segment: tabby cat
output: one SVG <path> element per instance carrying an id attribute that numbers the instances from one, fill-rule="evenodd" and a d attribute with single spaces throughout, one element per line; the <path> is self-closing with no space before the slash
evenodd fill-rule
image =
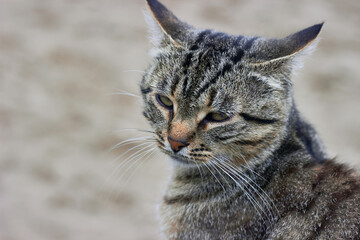
<path id="1" fill-rule="evenodd" d="M 143 97 L 144 115 L 153 128 L 160 149 L 172 158 L 173 166 L 172 176 L 160 208 L 163 232 L 167 239 L 198 240 L 273 239 L 360 239 L 360 179 L 358 174 L 328 158 L 316 132 L 299 114 L 293 99 L 291 76 L 301 59 L 314 45 L 323 24 L 315 25 L 281 39 L 270 39 L 262 37 L 235 36 L 211 30 L 197 29 L 181 21 L 156 0 L 147 0 L 153 42 L 155 46 L 151 53 L 154 60 L 146 71 L 140 86 Z"/>

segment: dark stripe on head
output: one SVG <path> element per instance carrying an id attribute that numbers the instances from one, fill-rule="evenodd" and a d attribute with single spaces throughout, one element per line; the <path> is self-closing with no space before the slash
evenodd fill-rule
<path id="1" fill-rule="evenodd" d="M 183 87 L 182 92 L 185 93 L 187 88 L 188 82 L 188 76 L 185 76 L 183 83 Z"/>
<path id="2" fill-rule="evenodd" d="M 149 120 L 150 120 L 150 116 L 144 111 L 142 113 L 145 118 Z"/>
<path id="3" fill-rule="evenodd" d="M 164 91 L 169 83 L 169 80 L 165 78 L 165 79 L 162 80 L 159 84 L 159 89 L 163 90 Z"/>
<path id="4" fill-rule="evenodd" d="M 184 69 L 184 71 L 183 71 L 185 75 L 187 72 L 187 68 L 190 66 L 193 55 L 191 52 L 187 54 L 185 58 L 185 61 L 183 62 L 182 66 Z"/>
<path id="5" fill-rule="evenodd" d="M 247 121 L 254 122 L 260 124 L 272 124 L 277 122 L 279 120 L 275 119 L 264 119 L 253 116 L 250 115 L 245 113 L 241 113 L 240 115 Z"/>
<path id="6" fill-rule="evenodd" d="M 189 50 L 193 51 L 199 49 L 199 43 L 201 43 L 204 39 L 205 36 L 211 33 L 211 31 L 210 30 L 206 30 L 202 32 L 198 35 L 198 36 L 195 42 L 190 48 Z"/>
<path id="7" fill-rule="evenodd" d="M 174 93 L 178 84 L 180 79 L 178 75 L 177 74 L 174 78 L 172 85 L 170 89 L 171 93 L 171 95 L 174 95 Z"/>
<path id="8" fill-rule="evenodd" d="M 197 55 L 196 59 L 193 59 L 193 66 L 191 71 L 192 73 L 192 79 L 203 79 L 203 77 L 208 70 L 211 66 L 212 59 L 211 58 L 212 54 L 211 50 L 207 49 L 203 51 L 202 51 Z M 195 86 L 191 86 L 191 84 L 184 83 L 183 86 L 184 86 L 183 91 L 184 92 L 186 97 L 190 97 L 189 96 L 190 93 L 192 96 L 192 92 L 190 92 L 190 87 L 195 88 L 197 87 Z M 196 65 L 194 64 L 197 63 Z"/>
<path id="9" fill-rule="evenodd" d="M 145 88 L 141 88 L 141 93 L 145 95 L 146 94 L 151 92 L 153 90 L 149 87 L 147 88 L 143 89 Z"/>
<path id="10" fill-rule="evenodd" d="M 183 87 L 182 91 L 184 92 L 187 86 L 188 82 L 188 78 L 187 73 L 188 75 L 188 69 L 190 66 L 192 62 L 193 52 L 192 54 L 191 52 L 186 55 L 185 60 L 182 65 L 183 69 L 183 74 L 185 77 L 183 83 Z"/>
<path id="11" fill-rule="evenodd" d="M 213 103 L 216 96 L 217 92 L 215 88 L 211 88 L 209 92 L 209 101 L 207 105 L 208 107 L 212 106 Z"/>
<path id="12" fill-rule="evenodd" d="M 199 98 L 202 93 L 208 89 L 211 85 L 215 84 L 217 80 L 218 80 L 220 76 L 223 76 L 226 72 L 230 70 L 232 66 L 228 63 L 224 65 L 223 69 L 219 70 L 216 75 L 199 90 L 197 94 L 196 98 Z"/>

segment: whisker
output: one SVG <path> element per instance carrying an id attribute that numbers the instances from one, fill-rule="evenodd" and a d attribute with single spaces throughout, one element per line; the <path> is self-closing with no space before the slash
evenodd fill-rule
<path id="1" fill-rule="evenodd" d="M 229 188 L 231 187 L 229 183 L 223 175 L 219 170 L 215 162 L 213 164 L 210 160 L 209 163 L 209 165 L 213 167 L 211 168 L 214 168 L 224 180 L 227 184 Z M 226 190 L 225 192 L 224 192 L 227 197 L 225 198 L 229 201 L 227 202 L 230 202 L 230 198 Z"/>
<path id="2" fill-rule="evenodd" d="M 252 169 L 250 165 L 249 164 L 249 163 L 241 153 L 239 153 L 240 157 L 242 158 L 245 163 L 246 164 L 241 167 L 243 167 L 250 171 L 253 175 L 254 174 L 259 177 L 263 180 L 266 180 L 262 177 L 264 176 L 262 176 Z"/>
<path id="3" fill-rule="evenodd" d="M 122 178 L 122 177 L 126 175 L 126 174 L 135 164 L 141 160 L 142 160 L 143 157 L 147 155 L 147 154 L 155 149 L 155 147 L 151 147 L 153 148 L 148 149 L 145 151 L 138 154 L 132 158 L 131 159 L 128 163 L 132 162 L 118 178 L 119 179 L 115 182 L 119 182 Z M 134 160 L 135 158 L 136 160 Z M 131 161 L 133 160 L 135 161 Z"/>
<path id="4" fill-rule="evenodd" d="M 108 96 L 118 95 L 125 96 L 129 96 L 138 98 L 142 98 L 141 97 L 135 94 L 130 93 L 126 92 L 114 92 L 106 94 Z"/>
<path id="5" fill-rule="evenodd" d="M 152 144 L 148 144 L 148 145 L 142 148 L 129 156 L 121 163 L 115 168 L 107 179 L 107 181 L 111 179 L 111 177 L 123 167 L 127 165 L 132 159 L 136 157 L 144 151 L 151 147 L 153 147 Z"/>
<path id="6" fill-rule="evenodd" d="M 147 150 L 138 154 L 138 155 L 133 157 L 132 159 L 127 161 L 128 163 L 132 161 L 130 160 L 137 159 L 131 163 L 125 170 L 117 179 L 115 182 L 116 185 L 118 185 L 121 180 L 132 167 L 141 160 L 143 159 L 141 158 L 147 155 L 147 154 L 155 149 L 155 147 L 152 148 Z M 115 189 L 114 189 L 110 192 L 109 197 L 110 198 L 113 194 Z M 120 194 L 121 190 L 120 192 L 119 190 L 117 195 Z M 125 168 L 125 165 L 124 166 Z"/>
<path id="7" fill-rule="evenodd" d="M 113 89 L 117 92 L 112 92 L 106 95 L 109 95 L 107 96 L 112 95 L 122 95 L 134 97 L 138 98 L 142 98 L 141 97 L 140 95 L 129 92 L 128 91 L 116 88 Z"/>
<path id="8" fill-rule="evenodd" d="M 227 166 L 223 166 L 232 172 L 238 179 L 245 182 L 249 187 L 253 189 L 253 190 L 259 197 L 263 202 L 265 205 L 266 210 L 270 213 L 270 216 L 269 217 L 265 214 L 270 222 L 271 223 L 272 222 L 274 218 L 274 214 L 271 207 L 269 206 L 271 205 L 267 199 L 271 200 L 269 196 L 250 178 L 241 172 L 239 171 L 233 166 L 226 162 L 222 162 L 219 164 L 224 164 Z M 259 189 L 265 194 L 266 194 L 266 197 L 263 196 L 248 180 L 249 180 Z M 265 213 L 265 210 L 262 211 Z"/>
<path id="9" fill-rule="evenodd" d="M 264 221 L 264 219 L 260 213 L 259 210 L 264 214 L 266 215 L 265 211 L 255 198 L 252 197 L 250 193 L 246 190 L 244 186 L 237 181 L 234 177 L 229 174 L 226 170 L 230 170 L 225 168 L 219 164 L 218 165 L 218 166 L 227 176 L 233 180 L 236 185 L 240 187 L 246 196 L 257 212 L 260 217 L 261 217 L 262 221 Z M 217 158 L 216 158 L 214 159 L 221 160 Z M 216 163 L 220 163 L 219 161 Z M 241 180 L 240 178 L 239 180 Z"/>
<path id="10" fill-rule="evenodd" d="M 136 172 L 140 167 L 141 166 L 153 155 L 156 149 L 154 146 L 153 148 L 147 151 L 146 154 L 141 156 L 142 157 L 138 159 L 134 162 L 136 163 L 141 160 L 143 161 L 133 170 L 132 174 L 128 176 L 126 181 L 125 181 L 124 185 L 125 187 L 131 178 Z M 125 173 L 122 175 L 125 176 Z M 121 180 L 121 176 L 120 179 L 118 180 Z M 132 167 L 128 168 L 131 169 L 131 168 Z"/>
<path id="11" fill-rule="evenodd" d="M 124 128 L 126 129 L 122 129 L 113 131 L 115 133 L 125 132 L 136 131 L 144 133 L 148 133 L 155 134 L 157 133 L 154 131 L 142 129 L 134 128 Z"/>
<path id="12" fill-rule="evenodd" d="M 202 182 L 203 185 L 203 179 L 204 181 L 203 174 L 201 169 L 201 165 L 202 163 L 201 161 L 199 165 L 195 160 L 195 163 L 199 171 Z"/>
<path id="13" fill-rule="evenodd" d="M 121 159 L 121 157 L 125 156 L 127 153 L 132 151 L 133 150 L 142 146 L 151 143 L 147 141 L 145 142 L 144 142 L 130 148 L 120 155 L 111 161 L 109 164 L 114 164 L 117 160 Z"/>
<path id="14" fill-rule="evenodd" d="M 220 185 L 225 193 L 226 193 L 225 187 L 223 185 L 216 176 L 205 163 L 204 165 L 210 172 L 215 178 L 216 180 Z"/>
<path id="15" fill-rule="evenodd" d="M 135 142 L 151 141 L 155 139 L 154 138 L 149 136 L 145 136 L 147 137 L 138 137 L 132 138 L 125 140 L 122 141 L 116 144 L 111 148 L 107 151 L 110 152 L 120 147 L 120 146 L 124 146 Z"/>
<path id="16" fill-rule="evenodd" d="M 263 192 L 266 198 L 270 201 L 269 205 L 272 205 L 275 209 L 278 212 L 275 214 L 279 215 L 279 212 L 276 206 L 272 200 L 264 190 L 251 178 L 244 173 L 241 172 L 241 171 L 235 171 L 239 173 L 239 174 L 243 174 L 241 175 L 246 178 L 256 186 L 259 190 Z M 256 174 L 259 177 L 263 180 L 265 180 L 262 176 L 257 173 L 252 169 L 250 167 L 242 166 L 243 167 L 244 167 L 252 173 Z M 236 166 L 232 165 L 234 164 L 226 163 L 230 166 L 231 166 L 236 170 Z"/>

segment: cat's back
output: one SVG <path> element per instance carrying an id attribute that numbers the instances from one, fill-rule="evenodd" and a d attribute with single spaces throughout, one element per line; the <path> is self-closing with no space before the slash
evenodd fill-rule
<path id="1" fill-rule="evenodd" d="M 324 163 L 316 164 L 316 163 L 293 165 L 286 169 L 273 179 L 271 184 L 273 189 L 274 199 L 279 200 L 276 204 L 279 214 L 279 219 L 276 223 L 273 230 L 269 235 L 268 239 L 360 239 L 360 178 L 358 174 L 344 166 L 333 161 L 329 160 Z"/>

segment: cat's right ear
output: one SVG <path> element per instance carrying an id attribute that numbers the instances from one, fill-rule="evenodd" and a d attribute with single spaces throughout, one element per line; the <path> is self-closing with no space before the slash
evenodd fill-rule
<path id="1" fill-rule="evenodd" d="M 179 20 L 176 16 L 157 0 L 146 0 L 150 12 L 145 12 L 145 17 L 150 29 L 151 40 L 156 47 L 160 48 L 169 44 L 170 44 L 176 47 L 185 48 L 188 40 L 191 34 L 193 28 L 189 25 Z"/>
<path id="2" fill-rule="evenodd" d="M 288 36 L 284 38 L 278 39 L 267 39 L 260 41 L 258 46 L 254 55 L 252 56 L 256 56 L 251 60 L 253 65 L 264 65 L 277 63 L 281 62 L 288 63 L 294 62 L 297 64 L 289 64 L 292 65 L 300 65 L 302 56 L 305 56 L 312 52 L 315 47 L 317 42 L 316 40 L 318 36 L 323 25 L 323 22 L 304 29 Z"/>

